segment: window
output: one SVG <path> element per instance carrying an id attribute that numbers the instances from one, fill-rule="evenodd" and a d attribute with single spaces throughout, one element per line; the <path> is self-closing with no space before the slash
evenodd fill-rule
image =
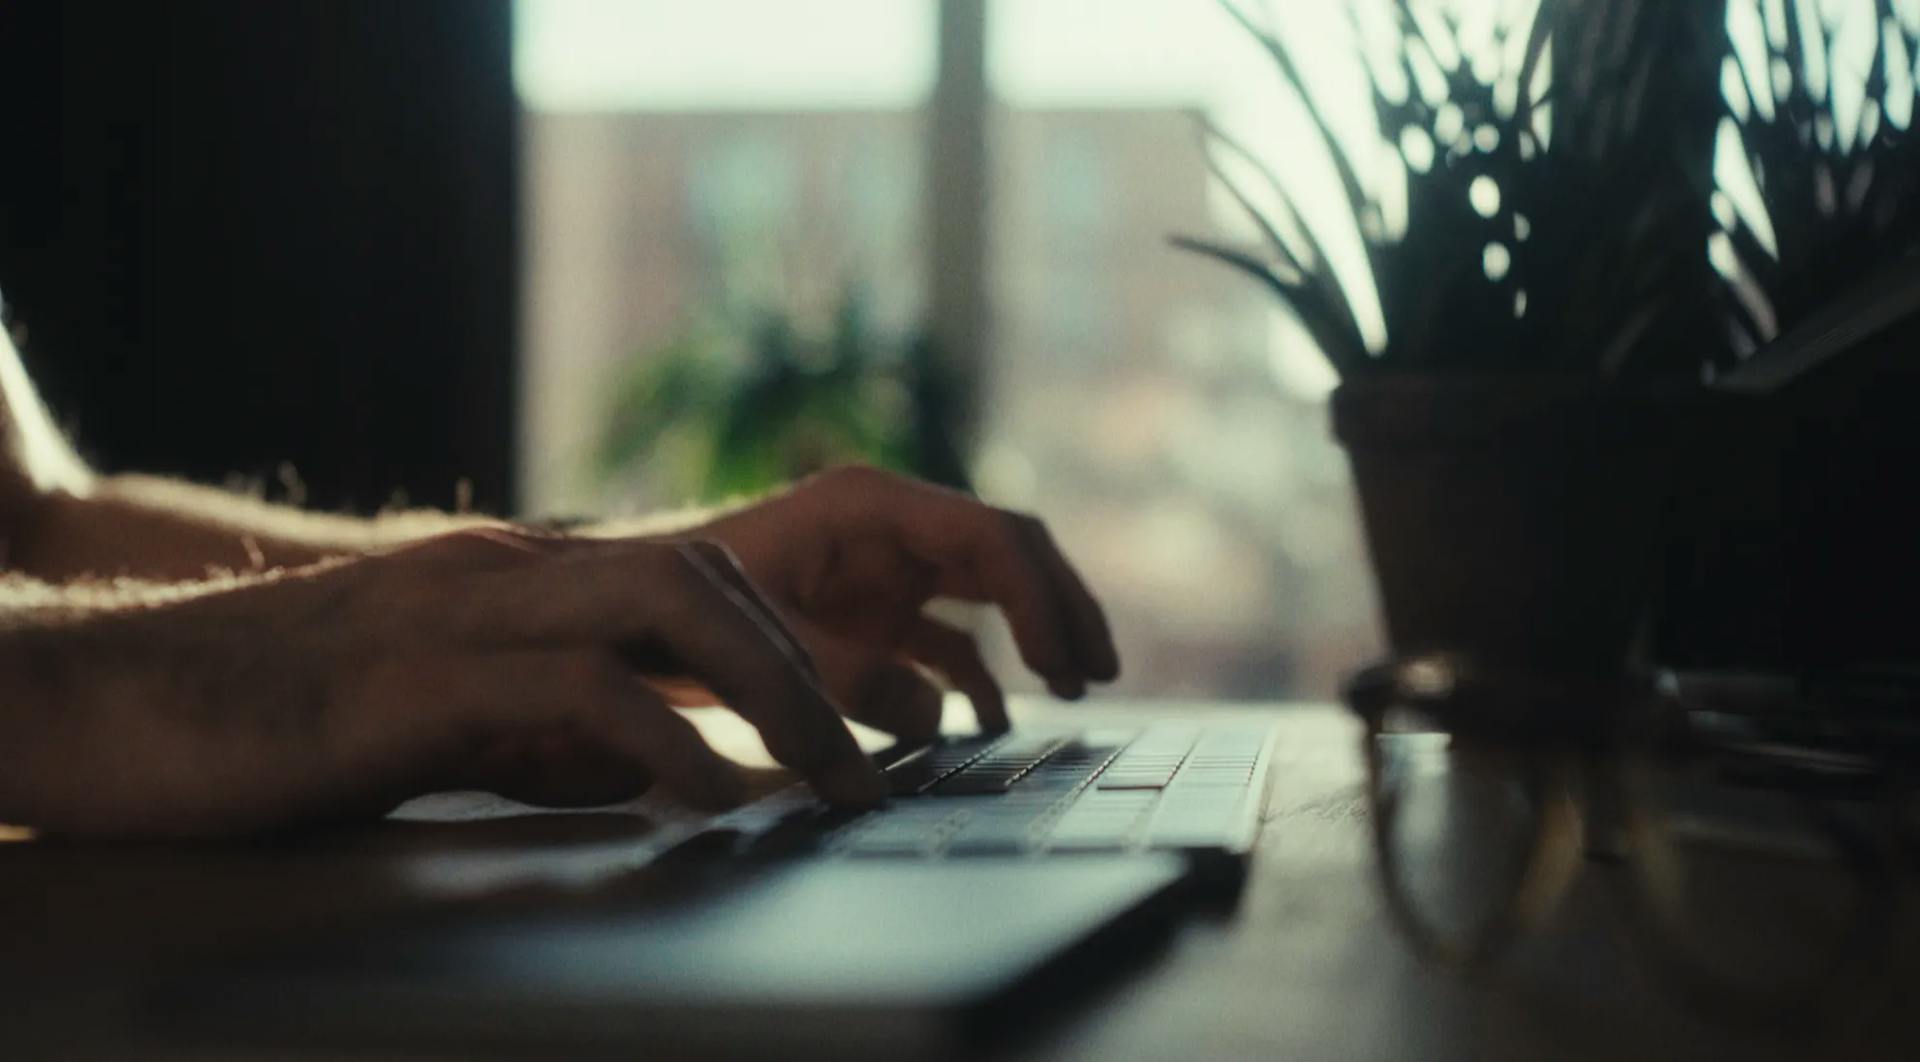
<path id="1" fill-rule="evenodd" d="M 1342 459 L 1328 435 L 1323 401 L 1334 380 L 1302 332 L 1257 288 L 1166 246 L 1169 233 L 1209 233 L 1237 223 L 1209 179 L 1190 113 L 1201 108 L 1283 149 L 1295 116 L 1270 114 L 1272 69 L 1213 5 L 1176 0 L 984 0 L 990 104 L 981 114 L 990 149 L 986 268 L 991 304 L 971 476 L 991 501 L 1044 514 L 1108 601 L 1129 670 L 1120 691 L 1143 696 L 1322 696 L 1372 649 L 1372 599 Z M 527 109 L 526 480 L 534 509 L 577 512 L 680 503 L 673 482 L 645 463 L 610 477 L 596 459 L 614 380 L 715 308 L 760 306 L 816 320 L 856 289 L 880 333 L 907 335 L 927 311 L 925 109 L 935 87 L 937 8 L 930 0 L 731 0 L 727 2 L 520 0 L 516 73 Z"/>

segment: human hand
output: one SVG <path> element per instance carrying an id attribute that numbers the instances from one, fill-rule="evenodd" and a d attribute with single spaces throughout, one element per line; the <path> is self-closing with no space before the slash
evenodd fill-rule
<path id="1" fill-rule="evenodd" d="M 691 676 L 757 727 L 774 757 L 803 774 L 830 801 L 858 804 L 880 799 L 885 783 L 858 748 L 790 633 L 721 549 L 709 544 L 648 541 L 576 541 L 503 530 L 457 532 L 382 554 L 286 572 L 277 579 L 0 635 L 0 818 L 57 832 L 100 835 L 191 835 L 247 832 L 319 819 L 382 813 L 411 796 L 446 788 L 483 787 L 550 802 L 605 802 L 662 780 L 698 803 L 718 805 L 740 798 L 739 776 L 635 672 L 642 667 Z"/>
<path id="2" fill-rule="evenodd" d="M 938 596 L 994 604 L 1005 615 L 1023 660 L 1058 697 L 1082 697 L 1089 682 L 1117 678 L 1119 663 L 1104 612 L 1039 520 L 988 506 L 964 495 L 870 468 L 848 467 L 812 476 L 781 493 L 694 529 L 689 536 L 725 545 L 810 654 L 829 692 L 851 717 L 912 741 L 938 730 L 942 695 L 918 670 L 929 669 L 970 698 L 984 728 L 1006 728 L 1005 697 L 970 635 L 923 613 L 929 601 Z"/>

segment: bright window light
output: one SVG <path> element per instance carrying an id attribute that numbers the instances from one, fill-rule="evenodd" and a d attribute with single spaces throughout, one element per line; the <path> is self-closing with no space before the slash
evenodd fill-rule
<path id="1" fill-rule="evenodd" d="M 934 75 L 934 0 L 517 0 L 514 74 L 521 99 L 532 109 L 558 111 L 755 109 L 760 110 L 893 108 L 916 105 L 926 97 Z"/>
<path id="2" fill-rule="evenodd" d="M 1104 0 L 1095 7 L 1081 0 L 996 0 L 989 9 L 990 75 L 997 95 L 1011 104 L 1028 107 L 1214 105 L 1252 79 L 1270 79 L 1271 70 L 1256 46 L 1216 5 L 1188 0 Z"/>

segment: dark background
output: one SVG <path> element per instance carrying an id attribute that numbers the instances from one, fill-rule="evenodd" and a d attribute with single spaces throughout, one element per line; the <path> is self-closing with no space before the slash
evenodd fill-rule
<path id="1" fill-rule="evenodd" d="M 0 280 L 31 374 L 86 456 L 103 469 L 158 471 L 219 483 L 235 475 L 274 482 L 281 462 L 293 463 L 313 504 L 369 511 L 403 495 L 414 504 L 452 505 L 458 479 L 470 478 L 478 506 L 501 511 L 513 502 L 517 106 L 512 85 L 509 0 L 171 0 L 165 3 L 7 2 L 0 10 Z"/>

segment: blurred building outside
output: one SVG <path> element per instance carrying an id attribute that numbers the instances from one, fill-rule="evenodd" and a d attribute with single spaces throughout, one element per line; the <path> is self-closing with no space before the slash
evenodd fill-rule
<path id="1" fill-rule="evenodd" d="M 1163 98 L 1024 99 L 1000 59 L 990 130 L 988 273 L 992 302 L 973 474 L 988 501 L 1042 514 L 1106 600 L 1128 669 L 1117 693 L 1161 697 L 1322 697 L 1374 648 L 1372 593 L 1342 459 L 1328 435 L 1323 397 L 1332 383 L 1310 341 L 1254 286 L 1166 246 L 1169 233 L 1220 231 L 1228 215 L 1208 176 L 1190 112 L 1205 100 L 1180 91 Z M 632 359 L 656 350 L 705 307 L 746 299 L 780 307 L 803 321 L 823 319 L 848 289 L 861 291 L 879 327 L 904 336 L 917 328 L 926 304 L 924 104 L 912 88 L 885 102 L 810 100 L 799 89 L 712 99 L 542 99 L 528 88 L 524 61 L 526 187 L 524 506 L 534 512 L 597 513 L 679 506 L 646 476 L 603 481 L 591 457 L 607 416 L 608 383 Z M 1176 19 L 1200 40 L 1217 40 L 1212 6 L 1132 3 L 1114 15 Z M 626 4 L 629 22 L 671 36 L 680 5 Z M 1011 664 L 1003 634 L 995 651 Z"/>

